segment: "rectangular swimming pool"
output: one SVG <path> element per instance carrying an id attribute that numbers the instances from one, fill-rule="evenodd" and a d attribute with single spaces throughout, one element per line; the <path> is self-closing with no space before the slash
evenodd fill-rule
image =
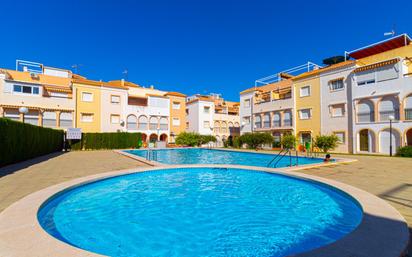
<path id="1" fill-rule="evenodd" d="M 223 150 L 218 150 L 199 148 L 176 148 L 174 149 L 156 149 L 157 155 L 157 161 L 163 164 L 223 164 L 242 165 L 251 166 L 266 167 L 277 154 L 272 154 Z M 324 159 L 318 158 L 297 157 L 293 155 L 290 160 L 289 156 L 285 156 L 277 163 L 276 168 L 286 167 L 290 167 L 290 162 L 292 159 L 292 166 L 298 165 L 312 164 L 321 163 Z M 125 150 L 124 152 L 145 158 L 148 150 Z M 274 163 L 270 166 L 274 168 Z"/>

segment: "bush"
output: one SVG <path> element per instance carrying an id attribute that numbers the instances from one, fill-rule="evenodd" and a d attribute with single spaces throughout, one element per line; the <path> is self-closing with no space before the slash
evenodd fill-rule
<path id="1" fill-rule="evenodd" d="M 177 145 L 190 146 L 192 147 L 197 146 L 211 142 L 216 142 L 216 137 L 215 137 L 211 135 L 201 135 L 197 133 L 193 132 L 181 132 L 176 138 L 175 142 Z"/>
<path id="2" fill-rule="evenodd" d="M 412 146 L 403 146 L 405 147 L 400 147 L 397 149 L 396 156 L 403 157 L 412 157 Z"/>
<path id="3" fill-rule="evenodd" d="M 297 140 L 295 136 L 291 134 L 287 134 L 289 135 L 284 135 L 281 140 L 281 145 L 286 149 L 291 149 L 295 148 Z"/>
<path id="4" fill-rule="evenodd" d="M 241 138 L 240 139 L 241 145 L 246 144 L 249 149 L 256 149 L 260 146 L 264 145 L 265 144 L 272 144 L 272 143 L 274 140 L 273 136 L 271 134 L 267 133 L 246 133 L 239 137 Z"/>
<path id="5" fill-rule="evenodd" d="M 72 150 L 89 150 L 112 149 L 141 148 L 141 133 L 112 132 L 114 133 L 82 133 L 82 140 L 69 140 L 69 145 Z"/>
<path id="6" fill-rule="evenodd" d="M 280 148 L 281 146 L 281 142 L 277 141 L 273 141 L 272 146 L 274 148 Z"/>
<path id="7" fill-rule="evenodd" d="M 321 135 L 316 137 L 314 142 L 314 146 L 320 149 L 325 153 L 326 153 L 331 150 L 333 150 L 337 147 L 339 142 L 339 138 L 335 135 Z"/>
<path id="8" fill-rule="evenodd" d="M 0 118 L 0 166 L 2 166 L 26 160 L 32 158 L 58 151 L 63 150 L 64 132 L 61 130 L 51 129 L 23 123 L 3 118 Z"/>
<path id="9" fill-rule="evenodd" d="M 242 144 L 240 140 L 240 137 L 234 137 L 233 142 L 233 147 L 236 148 L 241 148 Z"/>

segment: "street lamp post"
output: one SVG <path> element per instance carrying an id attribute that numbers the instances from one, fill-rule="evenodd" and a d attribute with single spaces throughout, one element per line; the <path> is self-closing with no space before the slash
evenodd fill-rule
<path id="1" fill-rule="evenodd" d="M 27 114 L 29 110 L 28 109 L 27 107 L 20 107 L 19 110 L 19 114 L 20 112 L 23 116 L 22 122 L 24 123 L 25 121 L 25 114 Z"/>
<path id="2" fill-rule="evenodd" d="M 393 154 L 392 139 L 392 121 L 396 118 L 392 115 L 389 116 L 390 130 L 390 142 L 389 153 L 391 157 Z"/>

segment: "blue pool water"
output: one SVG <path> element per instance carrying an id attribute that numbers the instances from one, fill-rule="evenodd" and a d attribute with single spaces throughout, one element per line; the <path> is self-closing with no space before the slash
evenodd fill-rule
<path id="1" fill-rule="evenodd" d="M 166 164 L 228 164 L 252 166 L 267 167 L 268 164 L 277 154 L 271 154 L 248 152 L 231 151 L 223 150 L 218 150 L 198 148 L 179 148 L 177 149 L 167 149 L 157 150 L 157 161 Z M 299 165 L 320 163 L 324 160 L 320 158 L 312 158 L 300 157 L 292 156 L 292 165 Z M 286 156 L 277 163 L 276 167 L 285 167 L 290 166 L 290 160 L 289 156 Z M 126 150 L 125 152 L 146 158 L 147 150 Z"/>
<path id="2" fill-rule="evenodd" d="M 331 243 L 349 233 L 357 227 L 362 217 L 362 211 L 356 202 L 345 194 L 326 185 L 275 174 L 241 169 L 211 168 L 182 168 L 151 171 L 120 176 L 94 182 L 76 187 L 63 192 L 46 202 L 39 211 L 38 218 L 42 227 L 53 236 L 74 246 L 97 253 L 112 256 L 268 256 L 272 257 L 289 255 L 310 250 Z"/>

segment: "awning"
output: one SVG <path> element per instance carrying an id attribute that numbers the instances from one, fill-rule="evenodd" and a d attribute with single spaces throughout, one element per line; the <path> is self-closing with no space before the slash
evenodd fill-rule
<path id="1" fill-rule="evenodd" d="M 393 59 L 392 59 L 376 63 L 359 67 L 354 70 L 354 73 L 360 72 L 373 69 L 380 67 L 381 67 L 392 64 L 399 62 L 399 58 L 395 58 Z"/>

